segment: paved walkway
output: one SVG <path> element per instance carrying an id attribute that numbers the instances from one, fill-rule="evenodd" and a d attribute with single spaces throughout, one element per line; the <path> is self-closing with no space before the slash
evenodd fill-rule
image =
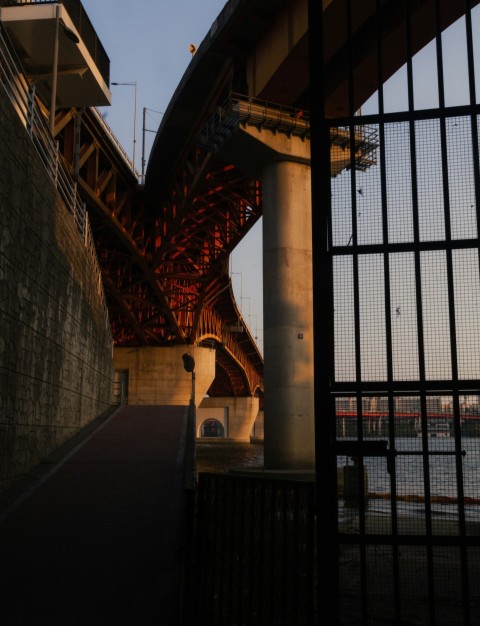
<path id="1" fill-rule="evenodd" d="M 137 626 L 148 625 L 175 626 L 181 623 L 181 594 L 185 534 L 183 465 L 188 408 L 165 407 L 122 407 L 91 432 L 13 506 L 0 516 L 0 625 L 5 626 Z"/>

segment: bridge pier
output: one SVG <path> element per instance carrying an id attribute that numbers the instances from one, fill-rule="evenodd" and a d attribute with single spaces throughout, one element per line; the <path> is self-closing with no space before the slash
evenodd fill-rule
<path id="1" fill-rule="evenodd" d="M 266 164 L 262 174 L 263 196 L 264 333 L 264 399 L 265 415 L 264 456 L 266 469 L 312 469 L 314 465 L 313 327 L 312 256 L 310 168 L 308 164 L 285 160 Z"/>
<path id="2" fill-rule="evenodd" d="M 306 123 L 285 115 L 285 128 L 301 128 L 300 135 L 263 128 L 258 124 L 239 124 L 218 150 L 221 157 L 262 180 L 263 211 L 264 365 L 264 467 L 270 470 L 302 470 L 315 468 L 313 373 L 313 307 L 310 148 Z M 235 105 L 240 117 L 247 106 L 250 118 L 267 119 L 278 119 L 278 111 L 264 108 L 257 111 L 255 106 L 241 102 Z"/>
<path id="3" fill-rule="evenodd" d="M 215 350 L 208 348 L 181 345 L 166 347 L 123 347 L 115 348 L 113 354 L 116 384 L 122 383 L 125 388 L 128 404 L 147 405 L 189 405 L 192 393 L 192 374 L 184 370 L 182 355 L 188 352 L 195 360 L 195 405 L 198 407 L 215 377 Z"/>
<path id="4" fill-rule="evenodd" d="M 201 437 L 201 428 L 206 419 L 214 419 L 220 422 L 224 431 L 224 437 L 240 442 L 249 442 L 252 429 L 259 411 L 259 397 L 207 397 L 203 399 L 197 411 L 197 437 Z"/>

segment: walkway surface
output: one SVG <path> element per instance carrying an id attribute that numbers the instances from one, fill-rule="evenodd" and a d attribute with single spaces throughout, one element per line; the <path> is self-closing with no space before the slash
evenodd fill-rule
<path id="1" fill-rule="evenodd" d="M 181 596 L 185 533 L 183 467 L 188 408 L 184 407 L 121 407 L 88 434 L 17 501 L 0 515 L 0 625 L 5 626 L 109 626 L 155 624 L 169 626 L 181 625 Z"/>

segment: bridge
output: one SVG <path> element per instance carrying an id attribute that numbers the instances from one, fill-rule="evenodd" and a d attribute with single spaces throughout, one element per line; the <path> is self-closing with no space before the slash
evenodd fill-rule
<path id="1" fill-rule="evenodd" d="M 317 527 L 318 593 L 328 604 L 341 587 L 363 607 L 357 623 L 368 624 L 367 575 L 377 575 L 368 555 L 384 545 L 394 571 L 395 618 L 402 603 L 414 608 L 418 603 L 406 601 L 400 584 L 417 566 L 426 572 L 430 623 L 435 623 L 434 551 L 459 547 L 462 599 L 467 617 L 471 547 L 478 549 L 478 533 L 467 528 L 463 499 L 462 436 L 476 436 L 478 401 L 478 369 L 457 356 L 471 354 L 460 342 L 475 336 L 454 291 L 473 287 L 462 282 L 474 253 L 478 280 L 478 235 L 460 230 L 460 237 L 451 236 L 452 196 L 449 191 L 446 120 L 462 118 L 473 141 L 460 144 L 478 164 L 478 134 L 470 12 L 477 2 L 328 0 L 322 4 L 300 0 L 230 0 L 197 51 L 170 104 L 158 132 L 143 186 L 95 107 L 109 102 L 108 65 L 79 2 L 11 1 L 1 2 L 0 185 L 2 312 L 0 395 L 5 456 L 2 460 L 2 491 L 7 489 L 30 468 L 111 407 L 115 377 L 128 383 L 129 402 L 151 405 L 143 417 L 161 441 L 160 405 L 186 405 L 229 401 L 239 416 L 237 439 L 247 437 L 263 396 L 265 415 L 265 470 L 315 470 L 317 495 L 325 505 L 320 516 L 309 503 L 306 526 Z M 413 397 L 419 406 L 420 483 L 425 486 L 424 530 L 411 526 L 404 535 L 395 505 L 382 522 L 362 508 L 363 456 L 385 456 L 386 446 L 365 445 L 363 428 L 388 435 L 390 447 L 413 416 L 395 412 L 395 401 Z M 414 111 L 411 57 L 436 36 L 437 62 L 441 67 L 441 32 L 465 13 L 468 30 L 470 104 L 447 112 L 439 78 L 440 113 Z M 229 254 L 260 217 L 264 219 L 265 362 L 235 306 L 227 270 Z M 458 510 L 453 534 L 432 523 L 431 460 L 428 399 L 443 395 L 452 417 L 448 433 L 456 444 L 441 453 L 453 461 Z M 401 241 L 388 239 L 387 195 L 392 192 L 385 165 L 385 126 L 400 119 L 409 129 L 408 173 L 412 176 L 412 235 Z M 441 177 L 445 238 L 420 237 L 416 154 L 437 135 L 416 129 L 417 121 L 439 121 Z M 390 301 L 395 277 L 389 263 L 396 253 L 410 255 L 416 338 L 396 330 Z M 357 116 L 360 107 L 402 64 L 407 63 L 409 111 L 402 116 L 374 116 Z M 357 211 L 356 175 L 375 169 L 383 222 L 378 242 L 363 239 Z M 358 529 L 342 526 L 338 513 L 335 464 L 342 454 L 358 458 Z M 349 315 L 351 352 L 335 345 L 332 266 L 336 262 L 352 263 L 351 284 L 339 286 L 342 312 Z M 386 285 L 378 288 L 383 325 L 363 310 L 378 304 L 361 300 L 362 282 L 370 266 L 360 263 L 372 256 L 379 260 Z M 349 170 L 349 190 L 336 201 L 350 209 L 343 242 L 331 242 L 332 180 Z M 100 432 L 101 446 L 121 431 L 122 445 L 131 450 L 128 432 L 139 412 L 130 407 Z M 415 343 L 418 373 L 394 374 L 394 339 L 400 352 Z M 432 346 L 439 335 L 448 346 L 450 371 L 437 373 Z M 445 277 L 420 268 L 430 253 L 445 253 Z M 392 454 L 384 477 L 400 493 L 402 478 Z M 428 294 L 444 313 L 424 329 Z M 343 358 L 355 373 L 337 381 L 333 357 Z M 282 487 L 286 500 L 275 510 L 273 490 L 265 520 L 276 521 L 290 496 Z M 169 422 L 181 441 L 188 423 L 185 412 Z M 351 562 L 361 562 L 360 590 L 350 588 Z M 133 466 L 149 438 L 139 428 Z M 120 464 L 113 454 L 112 473 L 101 487 L 108 493 Z M 444 293 L 421 291 L 432 277 L 444 286 Z M 377 361 L 377 331 L 385 344 L 385 363 Z M 479 198 L 477 167 L 468 184 Z M 339 562 L 341 542 L 354 558 Z M 53 66 L 43 44 L 46 38 L 52 41 Z M 321 33 L 322 49 L 317 54 L 312 35 Z M 315 406 L 318 420 L 326 414 L 321 428 L 314 428 Z M 252 496 L 251 520 L 259 520 Z M 211 500 L 215 509 L 216 486 L 212 483 Z M 375 332 L 365 333 L 364 319 Z M 213 569 L 217 560 L 205 552 Z M 151 504 L 148 492 L 141 507 Z M 362 401 L 372 399 L 363 413 Z M 462 269 L 451 269 L 458 258 Z"/>
<path id="2" fill-rule="evenodd" d="M 196 357 L 196 404 L 231 397 L 242 417 L 231 437 L 247 440 L 258 413 L 266 406 L 265 433 L 265 464 L 274 468 L 313 468 L 313 347 L 311 241 L 309 82 L 307 2 L 275 0 L 267 4 L 251 0 L 228 1 L 194 56 L 164 116 L 153 147 L 143 185 L 95 106 L 109 104 L 108 60 L 79 1 L 62 2 L 3 2 L 1 20 L 25 73 L 25 125 L 35 104 L 48 119 L 58 152 L 86 208 L 102 276 L 114 345 L 114 363 L 117 383 L 127 382 L 130 403 L 188 403 L 191 387 L 189 375 L 183 370 L 181 356 L 186 352 Z M 228 256 L 261 216 L 264 223 L 265 363 L 234 301 L 228 270 Z M 344 116 L 347 103 L 345 34 L 337 34 L 333 25 L 344 18 L 340 3 L 330 2 L 324 16 L 334 35 L 325 42 L 329 82 L 325 109 L 332 118 Z M 333 176 L 347 168 L 366 169 L 374 162 L 378 138 L 364 126 L 352 141 L 348 129 L 335 128 L 330 137 Z M 371 8 L 366 6 L 356 13 L 357 44 L 363 51 L 356 68 L 355 108 L 378 88 L 368 61 L 373 45 Z M 388 78 L 406 59 L 398 43 L 402 33 L 402 11 L 388 11 L 391 34 L 384 43 L 383 78 Z M 413 53 L 433 37 L 433 26 L 426 18 L 432 6 L 426 0 L 418 5 L 411 47 Z M 50 55 L 41 44 L 45 36 L 57 42 L 55 76 L 48 70 Z M 442 28 L 453 22 L 462 12 L 453 2 L 441 13 Z M 53 90 L 57 106 L 50 106 Z"/>

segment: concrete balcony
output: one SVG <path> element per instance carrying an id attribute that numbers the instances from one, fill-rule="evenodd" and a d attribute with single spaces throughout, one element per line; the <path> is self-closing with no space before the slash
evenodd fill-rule
<path id="1" fill-rule="evenodd" d="M 77 0 L 65 0 L 64 2 L 13 0 L 0 0 L 0 20 L 11 41 L 29 79 L 36 84 L 36 92 L 49 108 L 52 94 L 52 79 L 54 72 L 55 42 L 58 21 L 58 75 L 56 89 L 56 108 L 87 107 L 111 105 L 111 94 L 109 88 L 109 60 L 81 3 Z"/>

